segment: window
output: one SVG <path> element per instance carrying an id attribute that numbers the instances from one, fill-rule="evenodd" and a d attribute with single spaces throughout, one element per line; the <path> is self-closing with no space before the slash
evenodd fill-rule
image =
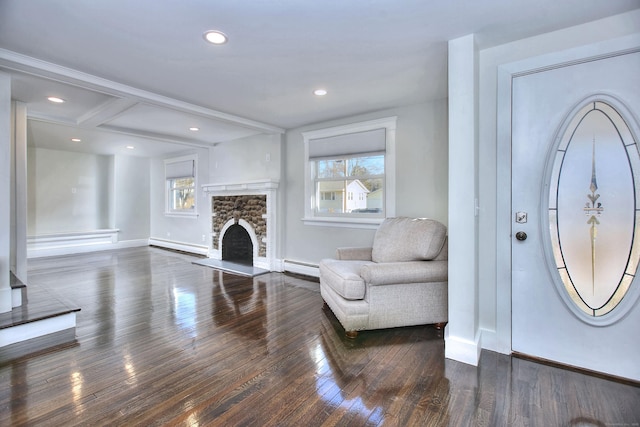
<path id="1" fill-rule="evenodd" d="M 395 130 L 396 117 L 302 133 L 305 145 L 306 167 L 305 198 L 306 207 L 304 220 L 306 224 L 361 227 L 374 228 L 386 217 L 395 215 Z"/>
<path id="2" fill-rule="evenodd" d="M 381 199 L 373 197 L 370 201 L 367 197 L 368 194 L 374 194 L 377 189 L 383 192 L 384 180 L 384 162 L 385 156 L 382 154 L 353 157 L 343 157 L 339 159 L 331 159 L 313 160 L 313 168 L 316 172 L 315 180 L 315 187 L 321 195 L 320 200 L 316 207 L 316 212 L 331 214 L 358 214 L 369 215 L 383 213 Z M 330 199 L 324 196 L 330 188 L 332 197 Z M 342 196 L 346 193 L 346 198 Z"/>
<path id="3" fill-rule="evenodd" d="M 188 156 L 179 158 L 165 160 L 166 198 L 166 215 L 191 216 L 196 216 L 196 156 Z"/>
<path id="4" fill-rule="evenodd" d="M 322 201 L 335 200 L 336 200 L 336 194 L 335 192 L 331 192 L 323 191 L 321 192 L 320 193 L 320 198 Z"/>
<path id="5" fill-rule="evenodd" d="M 194 195 L 195 185 L 195 179 L 192 177 L 187 177 L 183 178 L 169 179 L 169 211 L 193 211 L 195 207 L 195 199 Z"/>

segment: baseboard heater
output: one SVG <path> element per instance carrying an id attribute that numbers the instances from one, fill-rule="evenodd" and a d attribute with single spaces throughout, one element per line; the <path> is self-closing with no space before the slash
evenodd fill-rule
<path id="1" fill-rule="evenodd" d="M 293 260 L 286 260 L 286 258 L 283 262 L 284 271 L 313 277 L 319 278 L 319 266 L 316 264 Z"/>
<path id="2" fill-rule="evenodd" d="M 149 238 L 149 245 L 169 249 L 206 256 L 208 252 L 208 246 L 197 245 L 189 243 L 169 240 L 157 238 Z"/>

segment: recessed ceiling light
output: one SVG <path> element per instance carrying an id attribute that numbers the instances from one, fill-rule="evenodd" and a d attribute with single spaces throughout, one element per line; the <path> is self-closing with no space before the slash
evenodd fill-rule
<path id="1" fill-rule="evenodd" d="M 127 148 L 128 149 L 132 150 L 136 147 L 129 145 L 125 147 Z"/>
<path id="2" fill-rule="evenodd" d="M 204 33 L 203 36 L 207 42 L 218 45 L 224 44 L 228 41 L 228 37 L 225 34 L 220 31 L 215 30 L 211 30 Z"/>
<path id="3" fill-rule="evenodd" d="M 79 138 L 71 138 L 71 141 L 74 142 L 81 142 L 81 139 Z"/>
<path id="4" fill-rule="evenodd" d="M 319 96 L 325 96 L 327 94 L 327 90 L 325 89 L 317 89 L 313 91 L 314 95 Z"/>
<path id="5" fill-rule="evenodd" d="M 189 129 L 190 131 L 194 131 L 195 132 L 201 130 L 197 127 L 190 127 Z"/>
<path id="6" fill-rule="evenodd" d="M 50 102 L 57 103 L 63 103 L 66 101 L 63 99 L 58 97 L 52 96 L 51 96 L 47 98 Z"/>

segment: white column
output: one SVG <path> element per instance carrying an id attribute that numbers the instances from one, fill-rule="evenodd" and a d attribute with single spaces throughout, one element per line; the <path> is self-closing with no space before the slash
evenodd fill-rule
<path id="1" fill-rule="evenodd" d="M 11 198 L 11 97 L 11 91 L 10 76 L 4 73 L 0 73 L 0 313 L 9 312 L 12 308 L 12 296 L 10 284 L 10 237 L 11 233 L 10 214 L 11 208 L 10 204 Z"/>
<path id="2" fill-rule="evenodd" d="M 27 283 L 27 109 L 25 103 L 14 101 L 12 105 L 12 118 L 11 123 L 13 127 L 11 144 L 13 148 L 12 186 L 11 223 L 12 230 L 10 251 L 11 255 L 11 269 L 14 273 L 23 283 Z"/>
<path id="3" fill-rule="evenodd" d="M 477 207 L 477 68 L 477 52 L 474 35 L 469 35 L 449 41 L 448 85 L 449 89 L 449 228 L 449 288 L 448 292 L 449 310 L 449 322 L 445 330 L 445 357 L 474 365 L 478 364 L 481 348 L 479 328 L 479 322 L 477 270 L 477 238 L 478 234 Z"/>

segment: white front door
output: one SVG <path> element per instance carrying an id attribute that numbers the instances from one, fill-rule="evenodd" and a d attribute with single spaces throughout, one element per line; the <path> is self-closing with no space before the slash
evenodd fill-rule
<path id="1" fill-rule="evenodd" d="M 640 132 L 640 54 L 638 51 L 513 77 L 512 96 L 512 351 L 530 356 L 640 381 L 640 282 L 638 264 L 640 256 L 640 155 L 638 151 Z"/>

